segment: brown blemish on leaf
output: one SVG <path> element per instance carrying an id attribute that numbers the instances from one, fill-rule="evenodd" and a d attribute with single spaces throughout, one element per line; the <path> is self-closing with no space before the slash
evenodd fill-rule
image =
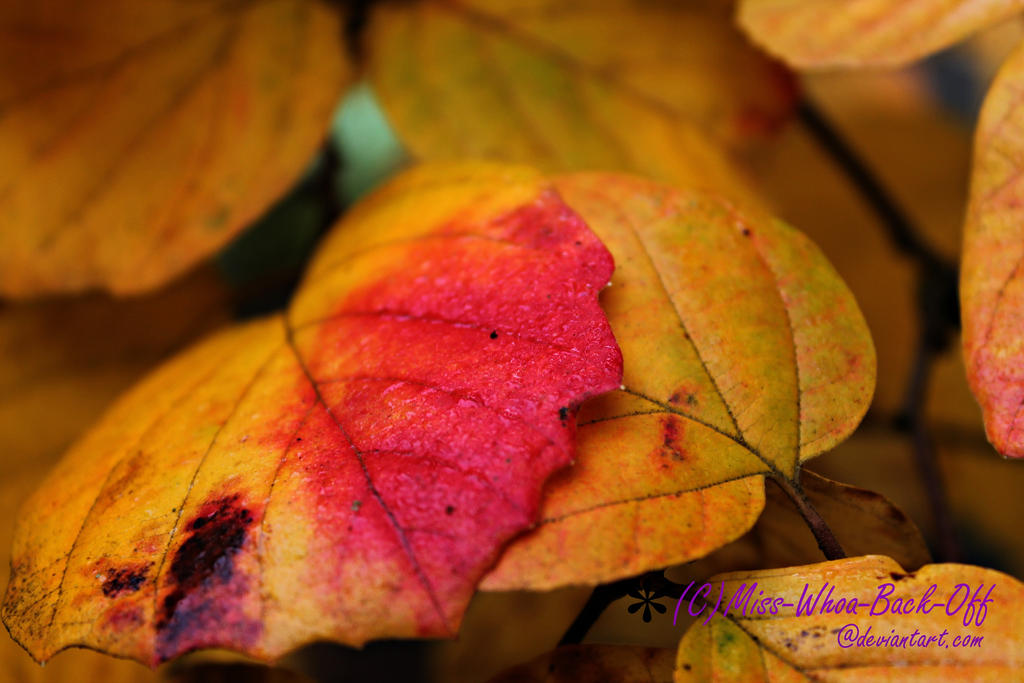
<path id="1" fill-rule="evenodd" d="M 235 555 L 243 548 L 248 532 L 256 517 L 250 507 L 241 503 L 238 493 L 208 500 L 184 529 L 189 535 L 176 551 L 170 565 L 166 581 L 172 589 L 164 598 L 157 619 L 157 661 L 164 661 L 184 651 L 223 644 L 226 633 L 236 647 L 255 641 L 259 636 L 262 626 L 241 613 L 235 598 L 245 592 L 246 575 L 235 573 Z"/>
<path id="2" fill-rule="evenodd" d="M 176 587 L 165 597 L 158 629 L 167 626 L 174 616 L 178 603 L 215 574 L 225 581 L 230 579 L 232 571 L 232 556 L 242 547 L 248 527 L 253 523 L 253 516 L 247 508 L 238 505 L 238 495 L 233 495 L 207 503 L 200 512 L 185 528 L 192 534 L 177 550 L 170 567 L 170 581 Z"/>
<path id="3" fill-rule="evenodd" d="M 125 593 L 133 593 L 138 591 L 147 580 L 149 571 L 153 563 L 144 564 L 128 565 L 120 567 L 111 567 L 104 572 L 105 579 L 102 585 L 101 590 L 106 597 L 112 598 Z"/>

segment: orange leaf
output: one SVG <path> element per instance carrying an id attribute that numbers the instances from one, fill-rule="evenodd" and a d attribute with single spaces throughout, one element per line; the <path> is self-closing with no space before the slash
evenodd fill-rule
<path id="1" fill-rule="evenodd" d="M 601 297 L 624 357 L 624 387 L 584 405 L 578 439 L 579 459 L 574 468 L 557 476 L 546 494 L 539 528 L 511 544 L 482 586 L 488 589 L 543 588 L 575 583 L 600 583 L 701 557 L 741 535 L 754 524 L 764 505 L 765 474 L 796 487 L 800 463 L 831 448 L 852 432 L 868 407 L 874 382 L 874 351 L 868 330 L 851 294 L 818 250 L 797 231 L 768 216 L 741 215 L 724 202 L 700 193 L 675 191 L 660 185 L 624 176 L 579 173 L 558 180 L 559 191 L 612 251 L 618 266 L 610 288 Z"/>
<path id="2" fill-rule="evenodd" d="M 608 169 L 636 172 L 680 185 L 716 188 L 755 202 L 745 178 L 738 174 L 723 148 L 738 148 L 781 127 L 793 109 L 796 90 L 787 71 L 749 46 L 733 25 L 723 2 L 650 3 L 631 0 L 563 5 L 554 1 L 502 3 L 426 0 L 375 6 L 368 32 L 369 74 L 374 88 L 399 137 L 416 158 L 484 157 L 535 164 L 550 170 Z"/>
<path id="3" fill-rule="evenodd" d="M 19 522 L 3 616 L 12 633 L 39 661 L 70 645 L 83 645 L 153 664 L 194 648 L 223 647 L 271 659 L 305 642 L 327 638 L 358 645 L 373 637 L 452 636 L 478 580 L 504 543 L 535 520 L 542 486 L 550 474 L 570 461 L 577 402 L 618 385 L 622 359 L 596 299 L 612 272 L 612 259 L 591 232 L 538 175 L 523 168 L 468 164 L 415 169 L 389 184 L 361 205 L 327 238 L 287 313 L 227 329 L 168 362 L 123 397 L 96 427 L 75 445 L 25 507 Z"/>
<path id="4" fill-rule="evenodd" d="M 272 0 L 242 3 L 131 2 L 126 0 L 92 2 L 6 3 L 0 9 L 0 70 L 0 212 L 5 218 L 0 237 L 0 294 L 20 296 L 102 287 L 124 295 L 160 286 L 220 247 L 267 208 L 301 173 L 325 134 L 331 114 L 350 72 L 340 40 L 340 21 L 333 10 L 313 0 Z"/>
<path id="5" fill-rule="evenodd" d="M 934 681 L 938 680 L 1007 681 L 1019 678 L 1019 653 L 1024 643 L 1021 608 L 1024 603 L 1024 584 L 997 571 L 959 564 L 932 564 L 908 575 L 889 557 L 867 556 L 786 569 L 725 574 L 711 578 L 711 606 L 724 594 L 716 615 L 705 625 L 710 606 L 706 608 L 701 620 L 690 627 L 680 644 L 675 673 L 675 683 L 714 680 L 757 681 Z M 781 598 L 792 606 L 777 605 L 777 614 L 734 608 L 724 617 L 724 609 L 745 584 L 747 590 L 756 581 L 756 597 Z M 806 592 L 805 606 L 825 588 L 810 615 L 805 608 L 798 616 L 794 607 Z M 960 646 L 962 637 L 980 638 L 976 647 Z M 852 599 L 858 600 L 854 615 L 845 610 Z M 688 598 L 680 602 L 680 612 L 691 608 Z M 700 610 L 699 599 L 691 609 Z M 844 599 L 843 609 L 834 609 Z M 825 609 L 829 598 L 833 609 Z"/>
<path id="6" fill-rule="evenodd" d="M 961 277 L 961 297 L 964 356 L 970 385 L 983 410 L 988 438 L 1001 454 L 1024 458 L 1024 422 L 1021 414 L 1024 401 L 1024 278 L 1020 266 L 1024 256 L 1024 185 L 1021 181 L 1021 166 L 1024 161 L 1024 111 L 1018 94 L 1020 77 L 1024 72 L 1024 48 L 1024 44 L 1010 56 L 993 83 L 984 103 L 977 129 L 969 206 L 966 219 Z"/>
<path id="7" fill-rule="evenodd" d="M 492 683 L 672 683 L 672 650 L 660 648 L 602 644 L 566 646 L 545 654 L 527 663 L 509 670 L 491 680 Z"/>
<path id="8" fill-rule="evenodd" d="M 827 2 L 820 0 L 740 0 L 738 16 L 740 25 L 760 44 L 792 65 L 802 68 L 876 66 L 898 66 L 933 53 L 961 40 L 977 30 L 1012 16 L 1024 10 L 1024 0 L 842 0 Z"/>

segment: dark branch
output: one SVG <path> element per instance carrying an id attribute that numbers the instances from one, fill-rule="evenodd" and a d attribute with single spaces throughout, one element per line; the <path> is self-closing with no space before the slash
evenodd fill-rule
<path id="1" fill-rule="evenodd" d="M 960 328 L 957 267 L 930 246 L 908 217 L 824 115 L 805 100 L 798 109 L 801 121 L 819 144 L 844 172 L 876 215 L 894 246 L 917 266 L 917 306 L 919 334 L 914 363 L 908 379 L 901 413 L 894 422 L 896 429 L 909 433 L 915 459 L 929 503 L 938 536 L 939 559 L 950 561 L 959 557 L 959 549 L 951 514 L 924 408 L 926 402 L 928 381 L 936 357 L 948 349 Z"/>

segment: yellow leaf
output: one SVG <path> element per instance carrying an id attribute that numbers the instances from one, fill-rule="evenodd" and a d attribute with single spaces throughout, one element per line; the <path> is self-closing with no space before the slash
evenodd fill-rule
<path id="1" fill-rule="evenodd" d="M 803 68 L 878 66 L 898 66 L 928 55 L 963 39 L 975 31 L 1019 13 L 1024 7 L 1023 0 L 841 0 L 828 2 L 820 0 L 740 0 L 738 15 L 740 25 L 760 44 L 792 65 Z"/>
<path id="2" fill-rule="evenodd" d="M 734 28 L 722 3 L 656 3 L 631 0 L 563 5 L 549 0 L 496 3 L 423 1 L 411 3 L 380 3 L 374 10 L 368 34 L 368 65 L 371 81 L 392 124 L 413 155 L 422 159 L 484 157 L 536 164 L 550 170 L 619 170 L 636 172 L 683 186 L 712 187 L 756 202 L 745 178 L 736 171 L 725 149 L 740 147 L 753 136 L 777 129 L 792 110 L 796 90 L 784 69 L 751 48 Z"/>
<path id="3" fill-rule="evenodd" d="M 546 493 L 539 528 L 511 544 L 483 584 L 485 589 L 544 588 L 576 583 L 600 583 L 701 557 L 741 535 L 754 524 L 764 505 L 765 474 L 796 487 L 801 462 L 830 449 L 854 430 L 867 408 L 875 380 L 875 356 L 870 336 L 852 295 L 812 243 L 791 227 L 767 216 L 745 216 L 714 197 L 676 190 L 627 176 L 579 173 L 557 181 L 558 190 L 611 250 L 618 265 L 610 287 L 601 298 L 624 356 L 623 388 L 587 403 L 581 413 L 576 466 L 554 477 Z"/>
<path id="4" fill-rule="evenodd" d="M 5 3 L 0 11 L 0 195 L 0 294 L 20 296 L 103 287 L 120 294 L 135 293 L 159 286 L 215 251 L 267 208 L 298 178 L 326 133 L 331 113 L 351 72 L 340 39 L 340 21 L 333 10 L 314 0 L 274 0 L 242 3 L 144 2 L 102 0 L 94 2 Z"/>
<path id="5" fill-rule="evenodd" d="M 992 570 L 960 564 L 934 564 L 908 574 L 889 557 L 867 556 L 805 566 L 763 571 L 729 573 L 711 578 L 712 596 L 701 621 L 692 625 L 680 643 L 675 670 L 675 683 L 712 680 L 755 681 L 933 681 L 937 680 L 1016 681 L 1020 671 L 1019 657 L 1024 641 L 1024 586 L 1014 578 Z M 723 616 L 726 604 L 756 581 L 755 597 L 782 598 L 793 606 L 776 605 L 778 612 L 759 614 L 756 609 L 733 608 L 728 616 Z M 803 595 L 809 600 L 822 593 L 813 610 L 796 615 L 796 606 Z M 708 624 L 703 623 L 720 593 L 724 595 L 719 608 Z M 681 611 L 691 609 L 687 598 L 680 603 Z M 854 614 L 849 612 L 849 602 L 857 600 Z M 832 600 L 831 610 L 825 608 L 827 598 Z M 700 610 L 699 600 L 691 608 Z"/>

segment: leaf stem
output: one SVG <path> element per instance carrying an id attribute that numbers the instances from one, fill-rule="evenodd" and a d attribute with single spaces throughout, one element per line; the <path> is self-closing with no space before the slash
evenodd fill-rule
<path id="1" fill-rule="evenodd" d="M 826 521 L 822 518 L 799 486 L 798 481 L 794 482 L 785 477 L 773 476 L 773 479 L 794 503 L 810 529 L 820 549 L 828 560 L 835 560 L 847 557 L 846 553 Z"/>

